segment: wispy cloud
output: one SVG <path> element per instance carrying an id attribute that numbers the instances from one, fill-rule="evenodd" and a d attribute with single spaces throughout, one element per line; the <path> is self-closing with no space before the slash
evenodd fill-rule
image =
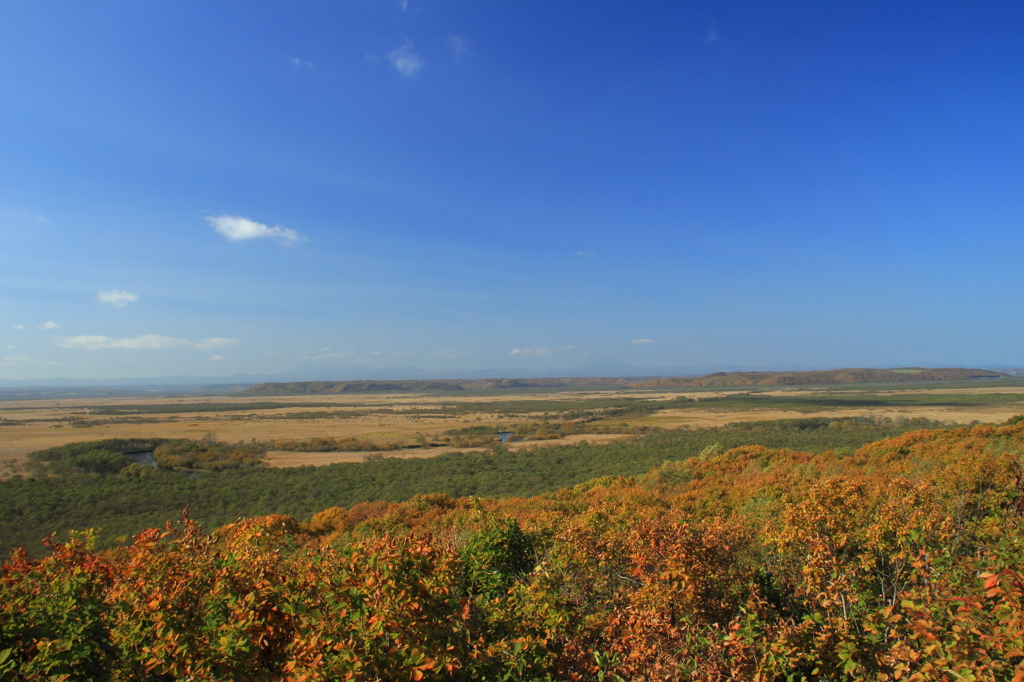
<path id="1" fill-rule="evenodd" d="M 39 329 L 44 330 L 50 330 L 58 328 L 61 325 L 52 321 L 48 321 L 36 327 Z"/>
<path id="2" fill-rule="evenodd" d="M 577 250 L 575 255 L 582 256 L 590 256 L 594 255 L 594 251 L 589 251 Z"/>
<path id="3" fill-rule="evenodd" d="M 315 70 L 315 66 L 310 62 L 294 56 L 289 57 L 289 61 L 294 68 L 298 69 Z"/>
<path id="4" fill-rule="evenodd" d="M 209 350 L 236 344 L 238 340 L 216 337 L 193 343 L 185 339 L 154 334 L 148 334 L 127 338 L 116 338 L 99 335 L 87 335 L 63 337 L 57 339 L 56 344 L 59 348 L 88 350 L 111 349 L 121 349 L 138 350 L 142 349 L 157 350 L 185 347 L 192 347 L 202 350 Z"/>
<path id="5" fill-rule="evenodd" d="M 634 344 L 651 344 L 655 342 L 652 339 L 643 338 L 639 339 L 632 340 L 633 345 Z"/>
<path id="6" fill-rule="evenodd" d="M 14 366 L 18 365 L 37 364 L 42 364 L 40 361 L 34 360 L 28 356 L 22 355 L 4 355 L 2 358 L 2 364 L 10 365 Z"/>
<path id="7" fill-rule="evenodd" d="M 510 355 L 527 355 L 542 356 L 554 354 L 556 352 L 550 348 L 540 347 L 530 347 L 526 348 L 515 348 L 510 351 Z"/>
<path id="8" fill-rule="evenodd" d="M 109 304 L 118 308 L 123 307 L 129 303 L 139 301 L 138 295 L 129 292 L 113 289 L 111 290 L 100 290 L 94 299 L 100 303 Z"/>
<path id="9" fill-rule="evenodd" d="M 165 349 L 190 345 L 188 340 L 154 334 L 148 334 L 130 338 L 117 338 L 95 335 L 88 335 L 64 337 L 57 340 L 56 345 L 61 348 L 93 350 L 118 348 L 123 349 Z"/>
<path id="10" fill-rule="evenodd" d="M 461 58 L 470 52 L 468 42 L 464 36 L 452 34 L 447 37 L 447 44 L 452 54 L 456 59 Z"/>
<path id="11" fill-rule="evenodd" d="M 408 78 L 413 76 L 424 67 L 424 62 L 414 50 L 412 43 L 408 41 L 406 43 L 387 54 L 387 57 L 397 71 L 404 77 Z"/>
<path id="12" fill-rule="evenodd" d="M 218 354 L 219 355 L 214 355 L 210 357 L 211 362 L 212 361 L 218 361 L 223 360 L 223 356 Z"/>
<path id="13" fill-rule="evenodd" d="M 330 359 L 343 359 L 352 355 L 355 351 L 332 351 L 331 348 L 323 348 L 316 351 L 308 351 L 304 353 L 304 358 L 307 359 L 319 360 Z"/>
<path id="14" fill-rule="evenodd" d="M 215 348 L 220 348 L 234 345 L 238 342 L 237 339 L 229 338 L 212 337 L 207 339 L 202 340 L 195 343 L 195 347 L 201 350 L 211 350 Z"/>
<path id="15" fill-rule="evenodd" d="M 25 329 L 25 326 L 22 324 L 15 324 L 13 327 L 13 329 L 17 330 L 21 330 Z"/>
<path id="16" fill-rule="evenodd" d="M 283 245 L 288 245 L 296 243 L 305 239 L 295 230 L 278 225 L 271 227 L 241 216 L 220 215 L 206 217 L 207 222 L 222 236 L 229 241 L 236 241 L 267 238 L 272 239 Z"/>
<path id="17" fill-rule="evenodd" d="M 720 40 L 720 36 L 717 31 L 717 27 L 713 24 L 707 31 L 704 36 L 704 40 L 706 44 L 712 44 L 717 42 Z"/>
<path id="18" fill-rule="evenodd" d="M 455 349 L 445 348 L 440 351 L 432 351 L 431 356 L 438 356 L 450 358 L 462 358 L 469 357 L 469 353 L 460 349 Z"/>

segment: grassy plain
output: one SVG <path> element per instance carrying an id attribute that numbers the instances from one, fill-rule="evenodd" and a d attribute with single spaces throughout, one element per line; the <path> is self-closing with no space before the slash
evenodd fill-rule
<path id="1" fill-rule="evenodd" d="M 227 396 L 129 396 L 0 401 L 0 476 L 19 471 L 29 452 L 66 443 L 128 437 L 200 438 L 211 433 L 221 441 L 300 439 L 313 437 L 356 438 L 391 448 L 384 456 L 425 457 L 460 450 L 443 446 L 444 431 L 475 426 L 513 427 L 532 422 L 586 419 L 595 425 L 651 426 L 669 429 L 720 426 L 732 422 L 785 419 L 811 415 L 829 417 L 875 416 L 895 419 L 921 417 L 950 423 L 1001 422 L 1024 411 L 1024 379 L 933 384 L 923 385 L 877 385 L 785 388 L 772 390 L 716 389 L 532 389 L 421 393 L 253 397 Z M 271 451 L 266 461 L 276 467 L 361 461 L 362 453 L 314 453 Z M 596 443 L 616 439 L 617 434 L 587 434 L 555 440 L 508 443 L 511 450 L 585 440 Z"/>

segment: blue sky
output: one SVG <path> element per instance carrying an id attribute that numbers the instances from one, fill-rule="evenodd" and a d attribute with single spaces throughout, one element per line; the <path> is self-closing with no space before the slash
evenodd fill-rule
<path id="1" fill-rule="evenodd" d="M 200 2 L 0 3 L 0 378 L 200 376 L 279 372 L 313 361 L 347 367 L 496 368 L 573 367 L 606 357 L 640 367 L 795 367 L 888 366 L 922 363 L 986 366 L 1024 366 L 1024 134 L 1024 5 L 1018 3 L 472 2 Z"/>

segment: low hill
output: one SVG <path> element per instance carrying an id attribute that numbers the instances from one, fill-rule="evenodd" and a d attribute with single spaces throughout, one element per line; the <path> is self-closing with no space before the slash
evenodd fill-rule
<path id="1" fill-rule="evenodd" d="M 289 395 L 391 392 L 444 391 L 538 388 L 631 386 L 637 379 L 590 377 L 578 378 L 563 378 L 510 379 L 504 378 L 449 380 L 348 381 L 276 382 L 258 384 L 242 391 L 241 395 Z"/>
<path id="2" fill-rule="evenodd" d="M 943 381 L 957 381 L 1008 377 L 1006 373 L 975 369 L 953 368 L 904 368 L 888 370 L 882 369 L 858 369 L 854 368 L 818 371 L 782 372 L 719 372 L 699 377 L 660 378 L 631 384 L 639 388 L 679 387 L 701 387 L 776 386 L 878 383 L 893 383 Z"/>
<path id="3" fill-rule="evenodd" d="M 400 381 L 322 381 L 300 382 L 271 382 L 255 385 L 241 392 L 244 395 L 282 395 L 337 394 L 383 392 L 444 391 L 461 391 L 463 387 L 455 382 L 435 380 L 402 380 Z"/>

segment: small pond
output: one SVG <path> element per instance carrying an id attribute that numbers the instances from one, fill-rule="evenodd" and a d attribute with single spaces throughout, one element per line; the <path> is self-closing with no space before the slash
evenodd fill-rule
<path id="1" fill-rule="evenodd" d="M 134 462 L 143 466 L 148 466 L 153 468 L 157 468 L 157 465 L 153 457 L 153 451 L 146 451 L 144 452 L 125 453 L 127 457 L 133 460 Z"/>

